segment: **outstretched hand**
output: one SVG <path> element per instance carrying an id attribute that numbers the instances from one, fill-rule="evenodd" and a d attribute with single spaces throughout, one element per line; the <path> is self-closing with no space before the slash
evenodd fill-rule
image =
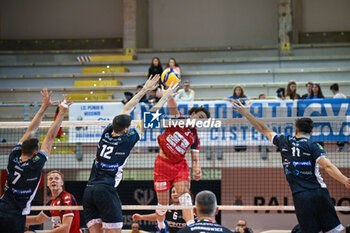
<path id="1" fill-rule="evenodd" d="M 350 189 L 350 178 L 347 178 L 346 182 L 344 183 L 346 184 L 344 184 L 347 189 Z"/>
<path id="2" fill-rule="evenodd" d="M 67 96 L 68 95 L 64 94 L 62 95 L 62 99 L 60 103 L 59 104 L 59 112 L 66 113 L 70 105 L 72 104 L 71 99 L 72 98 L 68 98 L 67 100 Z"/>
<path id="3" fill-rule="evenodd" d="M 159 78 L 160 80 L 160 75 L 158 74 L 152 77 L 152 74 L 149 78 L 144 85 L 143 88 L 147 90 L 148 91 L 153 90 L 158 87 L 158 83 L 157 85 Z"/>
<path id="4" fill-rule="evenodd" d="M 245 115 L 250 112 L 249 111 L 251 103 L 250 103 L 246 106 L 242 104 L 240 100 L 232 100 L 232 106 L 234 111 L 240 113 L 241 115 Z"/>
<path id="5" fill-rule="evenodd" d="M 59 103 L 59 101 L 51 101 L 52 91 L 48 92 L 47 88 L 43 88 L 41 92 L 40 92 L 42 96 L 43 101 L 42 99 L 43 104 L 41 104 L 45 107 L 48 107 L 56 103 Z"/>
<path id="6" fill-rule="evenodd" d="M 177 91 L 179 87 L 179 83 L 178 83 L 174 85 L 173 86 L 173 82 L 169 85 L 171 86 L 167 88 L 169 89 L 164 89 L 163 85 L 162 87 L 162 91 L 161 89 L 162 95 L 162 99 L 163 97 L 166 98 L 172 97 L 176 94 L 176 90 Z"/>

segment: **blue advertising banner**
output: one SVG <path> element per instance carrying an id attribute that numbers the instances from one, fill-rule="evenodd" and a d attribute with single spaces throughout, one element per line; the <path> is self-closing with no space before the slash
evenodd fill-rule
<path id="1" fill-rule="evenodd" d="M 315 122 L 314 131 L 311 139 L 315 141 L 335 141 L 339 142 L 346 141 L 350 141 L 350 124 L 349 120 L 350 114 L 350 99 L 318 99 L 314 100 L 298 100 L 298 117 L 328 117 L 331 119 L 337 117 L 337 121 L 328 120 L 325 122 Z"/>
<path id="2" fill-rule="evenodd" d="M 268 126 L 278 133 L 282 133 L 288 135 L 292 135 L 295 130 L 294 125 L 294 119 L 289 120 L 282 122 L 274 121 L 273 119 L 294 117 L 328 117 L 333 118 L 337 117 L 337 120 L 324 122 L 316 121 L 313 134 L 312 139 L 316 141 L 331 141 L 335 142 L 344 141 L 350 141 L 350 124 L 348 119 L 350 116 L 350 99 L 320 99 L 318 100 L 301 100 L 297 101 L 287 100 L 262 100 L 246 101 L 250 106 L 250 111 L 255 117 L 260 118 L 269 119 Z M 219 128 L 213 127 L 199 131 L 202 146 L 262 145 L 268 145 L 271 143 L 250 124 L 239 124 L 223 125 Z M 122 103 L 76 103 L 71 106 L 69 114 L 69 120 L 107 120 L 111 122 L 114 116 L 120 112 L 124 106 Z M 204 106 L 211 112 L 211 118 L 220 119 L 228 119 L 243 118 L 240 114 L 234 112 L 230 101 L 194 101 L 192 102 L 178 102 L 178 109 L 183 115 L 187 115 L 189 110 L 194 106 Z M 70 129 L 69 142 L 98 142 L 100 136 L 104 127 L 90 126 L 88 127 L 73 127 Z M 136 146 L 157 146 L 157 137 L 163 129 L 146 129 L 145 133 L 140 141 Z M 134 120 L 141 120 L 149 111 L 153 105 L 141 103 L 136 106 L 135 110 L 131 114 Z M 166 105 L 158 112 L 162 114 L 162 118 L 168 118 L 169 114 L 169 110 Z"/>

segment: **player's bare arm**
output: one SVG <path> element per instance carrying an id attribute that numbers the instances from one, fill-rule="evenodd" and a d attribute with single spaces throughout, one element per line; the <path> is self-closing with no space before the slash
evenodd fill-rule
<path id="1" fill-rule="evenodd" d="M 162 108 L 167 101 L 171 96 L 172 98 L 175 92 L 176 92 L 178 88 L 178 84 L 177 84 L 173 86 L 172 86 L 167 89 L 164 89 L 163 85 L 162 88 L 162 95 L 161 99 L 148 111 L 152 112 L 156 111 Z M 137 127 L 139 130 L 142 135 L 144 131 L 143 123 L 143 120 L 141 120 L 138 125 Z"/>
<path id="2" fill-rule="evenodd" d="M 174 118 L 178 117 L 179 116 L 179 112 L 177 107 L 178 107 L 176 102 L 174 98 L 172 97 L 171 97 L 167 100 L 167 104 L 170 111 L 170 116 Z"/>
<path id="3" fill-rule="evenodd" d="M 193 178 L 197 181 L 201 179 L 202 172 L 201 171 L 201 167 L 199 159 L 199 151 L 197 151 L 191 150 L 192 167 L 192 172 Z"/>
<path id="4" fill-rule="evenodd" d="M 246 106 L 245 106 L 238 100 L 233 100 L 232 103 L 234 111 L 238 112 L 239 113 L 247 119 L 258 131 L 266 136 L 271 141 L 276 134 L 273 130 L 266 126 L 266 124 L 260 120 L 256 118 L 251 114 L 249 110 L 250 105 Z"/>
<path id="5" fill-rule="evenodd" d="M 48 92 L 47 88 L 45 88 L 40 92 L 42 96 L 42 104 L 39 110 L 29 125 L 25 133 L 21 139 L 20 138 L 19 142 L 22 142 L 30 138 L 34 137 L 35 134 L 40 125 L 41 122 L 44 114 L 47 109 L 52 105 L 58 102 L 59 101 L 51 101 L 51 99 L 52 91 Z"/>
<path id="6" fill-rule="evenodd" d="M 41 149 L 41 150 L 45 151 L 48 156 L 50 155 L 51 150 L 54 139 L 56 136 L 61 125 L 65 115 L 69 107 L 72 103 L 68 97 L 68 100 L 66 95 L 62 95 L 62 100 L 59 105 L 59 112 L 54 122 L 51 126 L 42 144 Z"/>
<path id="7" fill-rule="evenodd" d="M 50 219 L 48 216 L 47 216 L 42 212 L 41 211 L 38 215 L 32 216 L 26 216 L 26 226 L 34 225 L 38 225 L 41 224 Z"/>
<path id="8" fill-rule="evenodd" d="M 345 185 L 346 188 L 350 189 L 350 178 L 346 177 L 328 158 L 324 157 L 323 157 L 318 160 L 318 164 L 320 164 L 330 176 L 341 183 Z"/>
<path id="9" fill-rule="evenodd" d="M 142 215 L 140 214 L 135 213 L 137 214 L 134 214 L 132 217 L 133 221 L 145 220 L 148 221 L 157 221 L 157 217 L 156 213 Z"/>
<path id="10" fill-rule="evenodd" d="M 150 76 L 148 80 L 146 82 L 141 90 L 125 105 L 123 109 L 119 114 L 125 114 L 130 115 L 130 114 L 142 98 L 148 91 L 153 90 L 158 87 L 158 80 L 160 79 L 160 75 L 155 75 L 154 77 Z"/>

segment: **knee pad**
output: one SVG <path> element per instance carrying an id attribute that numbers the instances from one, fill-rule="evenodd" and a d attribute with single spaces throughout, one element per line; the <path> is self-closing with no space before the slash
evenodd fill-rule
<path id="1" fill-rule="evenodd" d="M 183 194 L 179 197 L 179 201 L 180 205 L 187 206 L 191 206 L 192 204 L 192 199 L 189 193 L 185 193 Z"/>
<path id="2" fill-rule="evenodd" d="M 163 208 L 165 209 L 156 209 L 156 213 L 161 216 L 165 215 L 167 211 L 167 209 Z M 159 204 L 158 204 L 158 206 L 163 206 Z"/>

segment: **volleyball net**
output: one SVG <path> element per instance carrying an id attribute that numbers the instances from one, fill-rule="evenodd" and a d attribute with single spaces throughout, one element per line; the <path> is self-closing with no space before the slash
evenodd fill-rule
<path id="1" fill-rule="evenodd" d="M 201 180 L 191 182 L 191 191 L 194 197 L 201 190 L 210 190 L 214 192 L 218 200 L 219 209 L 223 211 L 249 211 L 255 213 L 293 213 L 294 208 L 291 192 L 285 177 L 280 151 L 243 118 L 235 119 L 215 119 L 221 122 L 220 128 L 214 125 L 197 129 L 200 140 L 199 156 L 202 170 Z M 60 210 L 67 209 L 82 210 L 82 200 L 83 194 L 97 150 L 97 144 L 105 127 L 111 122 L 108 121 L 65 121 L 62 125 L 62 132 L 57 136 L 53 145 L 51 155 L 44 168 L 44 173 L 39 191 L 32 205 L 32 210 Z M 123 179 L 117 189 L 118 193 L 123 204 L 123 214 L 130 216 L 136 212 L 149 213 L 158 208 L 156 195 L 153 184 L 153 169 L 155 159 L 159 152 L 157 137 L 165 128 L 146 128 L 141 140 L 135 145 L 124 168 Z M 315 125 L 312 140 L 322 143 L 328 157 L 345 175 L 350 176 L 350 158 L 348 150 L 348 144 L 350 132 L 350 120 L 345 117 L 313 117 Z M 9 153 L 23 135 L 29 122 L 0 122 L 0 138 L 7 142 L 0 143 L 1 192 L 3 192 Z M 50 170 L 58 170 L 64 174 L 65 190 L 74 195 L 77 200 L 79 206 L 73 207 L 58 206 L 52 207 L 45 205 L 49 198 L 49 191 L 46 187 L 47 182 L 46 175 Z M 343 185 L 332 178 L 320 167 L 321 174 L 324 179 L 337 210 L 341 214 L 348 214 L 350 210 L 349 190 Z M 293 135 L 295 128 L 295 118 L 262 119 L 268 126 L 278 133 Z M 36 137 L 42 142 L 52 122 L 42 122 Z M 184 209 L 193 207 L 175 206 L 167 206 L 171 209 Z M 191 155 L 187 153 L 186 158 L 191 169 Z M 139 120 L 132 120 L 132 127 L 138 124 Z"/>

